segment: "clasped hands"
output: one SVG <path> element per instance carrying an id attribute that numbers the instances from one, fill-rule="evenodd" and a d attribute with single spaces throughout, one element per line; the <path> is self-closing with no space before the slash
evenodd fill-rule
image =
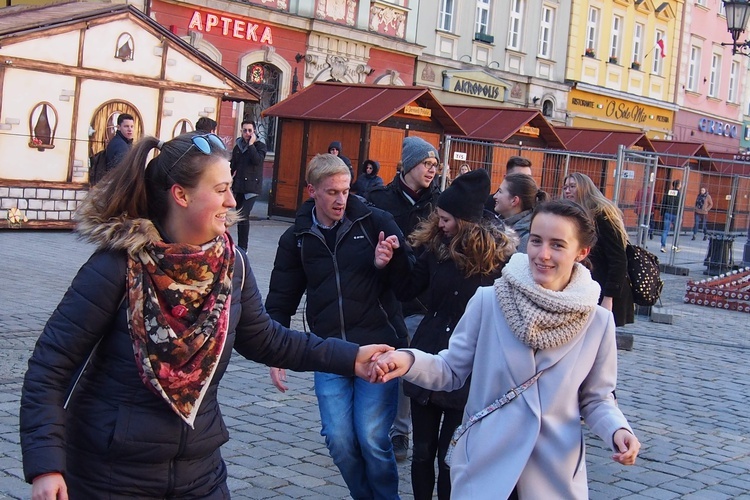
<path id="1" fill-rule="evenodd" d="M 354 371 L 357 376 L 372 383 L 384 383 L 403 375 L 410 369 L 414 361 L 413 355 L 407 351 L 397 351 L 391 346 L 380 344 L 360 346 L 355 362 Z M 281 368 L 270 368 L 270 376 L 273 384 L 282 393 L 288 391 L 286 371 Z"/>

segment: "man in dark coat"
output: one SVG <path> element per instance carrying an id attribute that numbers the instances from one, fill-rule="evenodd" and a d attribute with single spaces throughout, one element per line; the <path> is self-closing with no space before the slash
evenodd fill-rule
<path id="1" fill-rule="evenodd" d="M 121 113 L 117 119 L 117 129 L 115 135 L 106 146 L 106 172 L 110 171 L 116 167 L 132 146 L 135 128 L 134 123 L 134 117 L 126 113 Z"/>
<path id="2" fill-rule="evenodd" d="M 232 153 L 230 165 L 231 171 L 234 178 L 232 188 L 237 204 L 237 209 L 243 217 L 237 225 L 238 237 L 237 246 L 247 251 L 249 235 L 249 217 L 257 197 L 262 192 L 263 178 L 263 164 L 267 151 L 266 145 L 258 139 L 255 122 L 244 120 L 242 124 L 242 136 L 237 138 Z"/>
<path id="3" fill-rule="evenodd" d="M 351 189 L 352 193 L 365 197 L 373 189 L 384 186 L 383 181 L 378 175 L 380 168 L 380 164 L 376 161 L 368 158 L 363 164 L 359 175 L 355 182 L 352 185 Z"/>
<path id="4" fill-rule="evenodd" d="M 289 325 L 291 316 L 295 315 L 302 295 L 307 292 L 306 314 L 309 327 L 323 337 L 338 337 L 361 345 L 375 342 L 405 348 L 407 334 L 400 308 L 393 291 L 410 272 L 413 262 L 410 249 L 403 240 L 403 235 L 389 213 L 366 205 L 355 196 L 348 196 L 351 180 L 346 165 L 333 154 L 315 156 L 309 164 L 306 177 L 311 198 L 299 209 L 294 225 L 281 236 L 272 274 L 266 306 L 269 315 L 283 325 Z M 396 415 L 399 383 L 372 384 L 350 377 L 316 372 L 314 385 L 321 417 L 322 430 L 330 455 L 342 474 L 353 498 L 398 498 L 398 472 L 389 437 L 389 430 Z M 271 368 L 271 378 L 279 390 L 285 391 L 283 371 Z"/>
<path id="5" fill-rule="evenodd" d="M 342 145 L 340 141 L 332 141 L 328 148 L 328 153 L 338 156 L 346 165 L 349 169 L 352 180 L 354 176 L 353 167 L 350 159 L 342 153 Z"/>
<path id="6" fill-rule="evenodd" d="M 666 244 L 669 232 L 672 226 L 676 221 L 681 197 L 680 192 L 681 182 L 678 178 L 672 181 L 672 189 L 667 190 L 663 197 L 661 208 L 661 212 L 663 221 L 663 225 L 661 237 L 661 245 L 660 252 L 666 253 Z M 673 250 L 679 251 L 678 247 L 674 245 Z"/>
<path id="7" fill-rule="evenodd" d="M 433 211 L 440 192 L 438 186 L 432 181 L 436 178 L 439 158 L 437 149 L 425 140 L 415 136 L 404 138 L 402 145 L 402 167 L 400 172 L 388 186 L 373 188 L 366 198 L 377 207 L 392 214 L 403 234 L 408 236 L 421 221 L 429 217 Z M 397 460 L 401 461 L 407 458 L 409 443 L 409 434 L 411 426 L 410 409 L 410 400 L 400 390 L 399 410 L 391 432 L 392 443 Z M 411 339 L 429 307 L 429 292 L 425 292 L 413 300 L 401 304 L 410 339 Z"/>

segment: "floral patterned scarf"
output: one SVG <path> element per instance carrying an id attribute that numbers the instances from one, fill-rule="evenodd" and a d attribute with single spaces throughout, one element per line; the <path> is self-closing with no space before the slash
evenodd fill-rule
<path id="1" fill-rule="evenodd" d="M 141 378 L 146 385 L 163 398 L 184 421 L 192 427 L 198 410 L 215 372 L 225 344 L 228 330 L 234 257 L 233 244 L 226 234 L 205 245 L 173 244 L 160 241 L 150 243 L 128 260 L 128 282 L 129 298 L 128 321 L 136 360 Z"/>

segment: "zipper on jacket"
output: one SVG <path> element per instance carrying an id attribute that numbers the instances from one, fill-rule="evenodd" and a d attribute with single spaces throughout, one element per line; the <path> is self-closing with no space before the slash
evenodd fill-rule
<path id="1" fill-rule="evenodd" d="M 170 461 L 168 475 L 168 486 L 165 497 L 170 498 L 173 496 L 176 482 L 175 463 L 176 459 L 182 456 L 186 446 L 187 436 L 187 424 L 180 422 L 181 426 L 179 446 L 177 453 Z"/>

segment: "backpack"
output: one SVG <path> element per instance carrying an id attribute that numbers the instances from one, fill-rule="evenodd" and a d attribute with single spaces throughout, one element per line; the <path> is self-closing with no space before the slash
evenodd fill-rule
<path id="1" fill-rule="evenodd" d="M 627 263 L 627 268 L 629 280 L 635 304 L 642 306 L 652 306 L 656 304 L 659 299 L 664 283 L 660 277 L 659 261 L 657 256 L 640 247 L 628 243 L 626 247 Z"/>
<path id="2" fill-rule="evenodd" d="M 106 148 L 105 148 L 90 157 L 89 172 L 89 182 L 92 187 L 102 179 L 107 172 L 106 152 Z"/>

